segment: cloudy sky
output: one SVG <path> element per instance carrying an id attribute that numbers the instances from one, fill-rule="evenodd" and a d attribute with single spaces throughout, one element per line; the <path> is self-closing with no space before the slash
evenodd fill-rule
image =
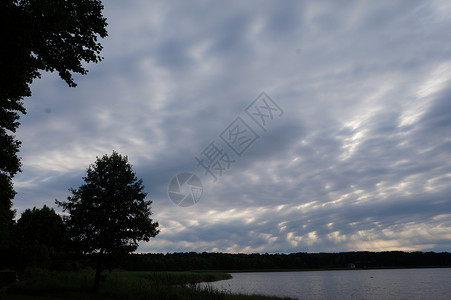
<path id="1" fill-rule="evenodd" d="M 70 88 L 55 74 L 45 74 L 32 85 L 33 97 L 26 99 L 27 114 L 22 119 L 17 138 L 23 142 L 21 152 L 23 172 L 15 177 L 17 216 L 26 208 L 47 206 L 55 207 L 54 199 L 64 200 L 70 194 L 68 189 L 80 186 L 87 167 L 99 156 L 117 151 L 128 156 L 138 177 L 142 178 L 152 204 L 153 217 L 160 223 L 161 233 L 149 243 L 142 243 L 138 250 L 144 252 L 218 251 L 227 252 L 286 252 L 416 250 L 451 251 L 451 6 L 449 1 L 183 1 L 117 1 L 104 1 L 109 35 L 102 41 L 104 61 L 88 66 L 89 74 L 75 77 L 79 87 Z M 168 197 L 170 179 L 182 173 L 193 173 L 203 185 L 201 199 L 193 206 L 178 206 Z M 191 184 L 182 185 L 181 194 L 190 192 Z"/>

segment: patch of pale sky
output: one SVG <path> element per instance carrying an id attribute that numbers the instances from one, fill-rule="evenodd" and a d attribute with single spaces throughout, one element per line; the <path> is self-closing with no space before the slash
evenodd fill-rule
<path id="1" fill-rule="evenodd" d="M 413 124 L 421 118 L 421 117 L 427 110 L 430 105 L 431 97 L 446 87 L 448 82 L 451 80 L 451 62 L 447 61 L 442 63 L 438 66 L 424 79 L 422 84 L 417 89 L 415 98 L 409 101 L 404 105 L 407 105 L 403 111 L 400 117 L 399 127 L 408 126 Z"/>

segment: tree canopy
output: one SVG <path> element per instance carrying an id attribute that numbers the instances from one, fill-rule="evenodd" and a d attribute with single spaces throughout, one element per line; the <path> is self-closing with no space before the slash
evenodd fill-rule
<path id="1" fill-rule="evenodd" d="M 64 217 L 65 223 L 73 243 L 73 249 L 82 253 L 98 253 L 98 262 L 94 290 L 98 285 L 98 279 L 100 275 L 103 254 L 129 253 L 137 249 L 139 241 L 148 241 L 159 233 L 157 229 L 159 224 L 151 219 L 151 200 L 145 200 L 147 195 L 144 191 L 142 180 L 137 178 L 127 157 L 114 152 L 111 156 L 105 155 L 87 168 L 87 176 L 82 178 L 86 182 L 77 189 L 69 189 L 72 193 L 65 202 L 55 201 L 69 215 Z"/>
<path id="2" fill-rule="evenodd" d="M 53 259 L 61 255 L 67 245 L 67 238 L 66 229 L 61 218 L 53 209 L 45 205 L 40 209 L 35 207 L 25 210 L 13 228 L 13 240 L 15 244 L 15 253 L 11 256 L 15 257 L 16 265 L 20 267 L 31 266 L 48 267 Z"/>
<path id="3" fill-rule="evenodd" d="M 0 49 L 0 199 L 0 251 L 7 239 L 14 215 L 11 202 L 15 195 L 13 187 L 12 178 L 21 169 L 20 159 L 17 155 L 20 145 L 20 141 L 16 140 L 14 134 L 19 125 L 20 112 L 25 115 L 26 111 L 22 101 L 24 97 L 31 96 L 30 84 L 41 75 L 41 71 L 57 71 L 62 79 L 71 87 L 76 86 L 71 73 L 86 74 L 87 70 L 82 66 L 83 62 L 97 62 L 101 60 L 100 52 L 103 48 L 96 38 L 107 36 L 106 28 L 107 24 L 102 14 L 103 6 L 100 0 L 1 0 L 0 5 L 0 38 L 2 45 Z"/>
<path id="4" fill-rule="evenodd" d="M 45 205 L 40 209 L 34 207 L 31 209 L 27 209 L 22 213 L 20 218 L 15 226 L 15 237 L 19 242 L 21 244 L 25 244 L 36 241 L 40 244 L 47 246 L 51 252 L 59 250 L 64 246 L 66 235 L 66 230 L 61 217 L 53 209 Z"/>

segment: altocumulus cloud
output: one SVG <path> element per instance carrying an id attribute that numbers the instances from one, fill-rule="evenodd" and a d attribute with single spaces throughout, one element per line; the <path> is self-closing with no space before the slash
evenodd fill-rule
<path id="1" fill-rule="evenodd" d="M 129 157 L 138 176 L 143 178 L 153 204 L 154 218 L 161 223 L 161 234 L 149 243 L 140 244 L 139 251 L 169 252 L 179 251 L 276 252 L 369 250 L 422 250 L 449 251 L 451 244 L 451 88 L 451 32 L 451 7 L 447 1 L 408 1 L 374 2 L 358 1 L 309 3 L 298 1 L 230 1 L 223 3 L 208 1 L 173 1 L 144 3 L 140 1 L 109 1 L 104 3 L 110 34 L 103 42 L 105 60 L 90 67 L 87 76 L 77 77 L 78 87 L 70 90 L 55 74 L 47 74 L 33 84 L 33 96 L 26 100 L 28 114 L 23 117 L 17 136 L 22 142 L 23 172 L 14 179 L 18 193 L 14 202 L 18 213 L 31 206 L 53 205 L 53 198 L 63 199 L 69 195 L 68 188 L 80 186 L 87 167 L 96 157 L 115 150 Z M 217 141 L 221 132 L 259 95 L 264 90 L 284 111 L 284 115 L 273 121 L 266 132 L 256 129 L 260 138 L 214 182 L 197 164 L 195 158 L 212 140 Z M 204 185 L 204 195 L 197 205 L 185 208 L 174 205 L 167 197 L 168 183 L 172 176 L 185 171 L 196 171 Z"/>

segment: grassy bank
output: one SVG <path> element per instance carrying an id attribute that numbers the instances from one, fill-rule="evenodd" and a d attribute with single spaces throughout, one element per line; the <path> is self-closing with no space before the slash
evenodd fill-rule
<path id="1" fill-rule="evenodd" d="M 230 274 L 218 272 L 135 272 L 115 271 L 105 274 L 100 290 L 95 294 L 90 291 L 92 286 L 94 275 L 94 271 L 60 272 L 37 269 L 28 269 L 21 277 L 20 281 L 2 289 L 0 293 L 0 299 L 28 299 L 32 300 L 51 299 L 82 299 L 86 300 L 95 299 L 263 299 L 267 300 L 283 298 L 254 295 L 238 295 L 223 291 L 218 291 L 210 287 L 201 288 L 195 283 L 202 282 L 208 282 L 230 278 Z"/>

